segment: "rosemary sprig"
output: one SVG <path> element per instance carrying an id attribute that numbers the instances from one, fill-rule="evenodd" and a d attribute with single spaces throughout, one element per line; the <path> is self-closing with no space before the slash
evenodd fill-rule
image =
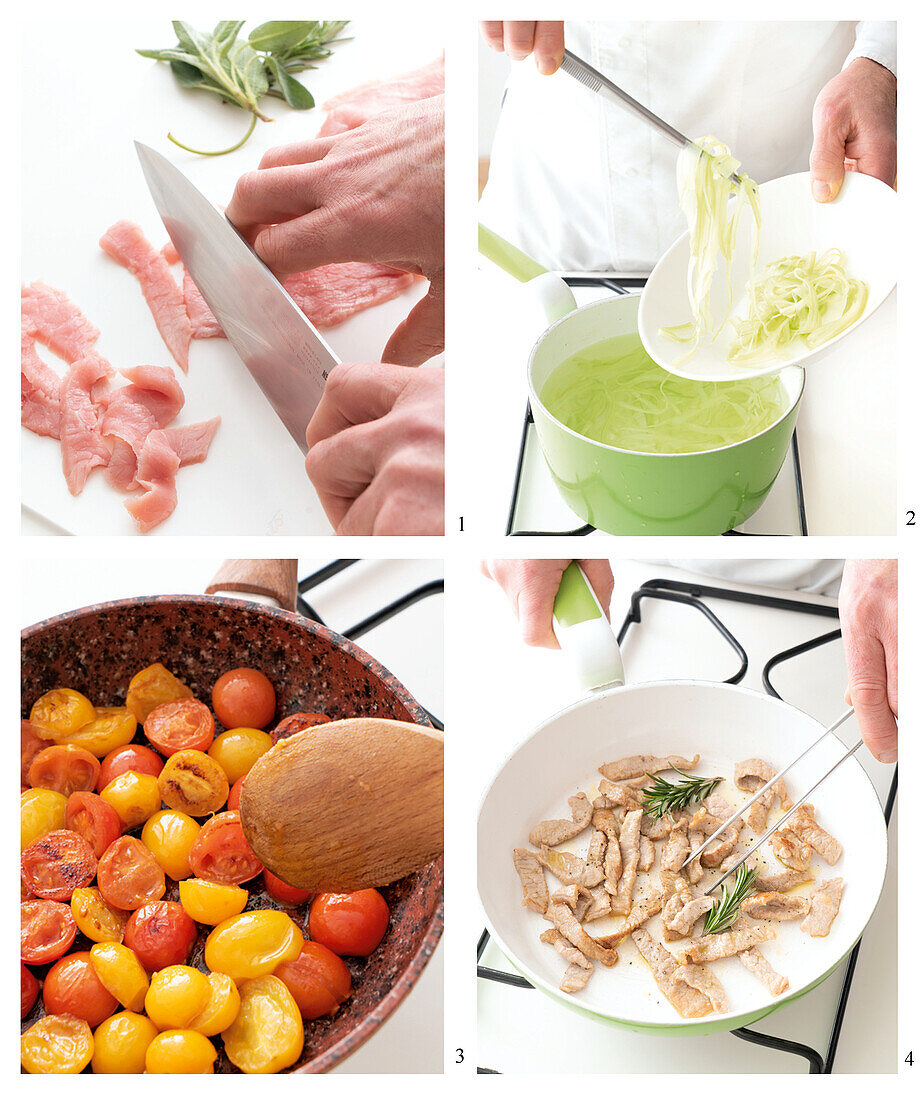
<path id="1" fill-rule="evenodd" d="M 715 934 L 727 931 L 738 919 L 741 902 L 752 892 L 754 882 L 758 875 L 758 869 L 749 867 L 744 863 L 737 870 L 733 885 L 729 892 L 727 885 L 722 886 L 721 897 L 706 918 L 703 929 L 705 935 Z"/>
<path id="2" fill-rule="evenodd" d="M 661 777 L 646 773 L 653 783 L 642 790 L 642 803 L 646 811 L 655 818 L 680 810 L 693 802 L 702 802 L 722 781 L 722 777 L 702 777 L 690 775 L 680 771 L 685 780 L 675 784 Z"/>

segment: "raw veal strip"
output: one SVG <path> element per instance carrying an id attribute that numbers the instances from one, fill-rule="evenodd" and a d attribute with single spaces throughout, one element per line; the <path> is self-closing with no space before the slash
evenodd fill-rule
<path id="1" fill-rule="evenodd" d="M 436 96 L 445 93 L 444 58 L 440 57 L 422 68 L 387 81 L 374 81 L 360 85 L 325 102 L 323 106 L 327 116 L 319 132 L 319 137 L 330 136 L 356 128 L 383 111 L 412 102 Z"/>

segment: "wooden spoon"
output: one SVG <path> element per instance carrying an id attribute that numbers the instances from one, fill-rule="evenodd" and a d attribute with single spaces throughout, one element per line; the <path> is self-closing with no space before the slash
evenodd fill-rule
<path id="1" fill-rule="evenodd" d="M 388 884 L 434 860 L 443 850 L 443 734 L 437 730 L 383 718 L 351 718 L 327 723 L 280 741 L 254 765 L 241 789 L 240 818 L 249 844 L 265 866 L 291 886 L 318 891 L 347 891 Z"/>

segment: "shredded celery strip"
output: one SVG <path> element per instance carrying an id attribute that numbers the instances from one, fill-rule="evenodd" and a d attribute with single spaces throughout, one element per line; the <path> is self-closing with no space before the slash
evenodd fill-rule
<path id="1" fill-rule="evenodd" d="M 705 451 L 748 439 L 771 426 L 783 415 L 789 404 L 786 392 L 777 376 L 718 383 L 688 380 L 662 370 L 647 354 L 636 334 L 604 340 L 568 357 L 553 370 L 541 390 L 541 402 L 553 416 L 583 437 L 627 450 L 655 454 L 675 454 Z"/>
<path id="2" fill-rule="evenodd" d="M 729 362 L 750 365 L 782 357 L 786 346 L 802 337 L 807 348 L 815 348 L 838 335 L 862 315 L 868 300 L 868 288 L 865 283 L 846 274 L 844 256 L 834 247 L 819 256 L 813 252 L 805 256 L 789 256 L 770 263 L 750 285 L 748 317 L 733 322 L 737 333 L 728 355 Z"/>

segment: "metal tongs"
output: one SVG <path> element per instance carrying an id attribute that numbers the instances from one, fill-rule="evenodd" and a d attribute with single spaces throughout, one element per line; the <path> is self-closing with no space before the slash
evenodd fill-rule
<path id="1" fill-rule="evenodd" d="M 772 788 L 777 781 L 782 778 L 819 743 L 854 715 L 854 708 L 850 708 L 825 730 L 821 735 L 786 766 L 755 792 L 749 800 L 697 848 L 690 855 L 682 865 L 681 870 L 696 858 L 733 823 L 739 819 L 765 792 Z M 752 844 L 750 848 L 704 893 L 709 895 L 715 890 L 741 866 L 770 836 L 776 832 L 843 762 L 853 756 L 863 744 L 861 737 L 779 820 Z"/>
<path id="2" fill-rule="evenodd" d="M 578 57 L 566 48 L 560 69 L 578 81 L 594 93 L 602 95 L 631 109 L 682 147 L 692 147 L 701 154 L 703 150 L 699 146 L 643 105 L 585 61 Z M 735 173 L 729 177 L 737 186 L 741 184 L 739 174 Z"/>

